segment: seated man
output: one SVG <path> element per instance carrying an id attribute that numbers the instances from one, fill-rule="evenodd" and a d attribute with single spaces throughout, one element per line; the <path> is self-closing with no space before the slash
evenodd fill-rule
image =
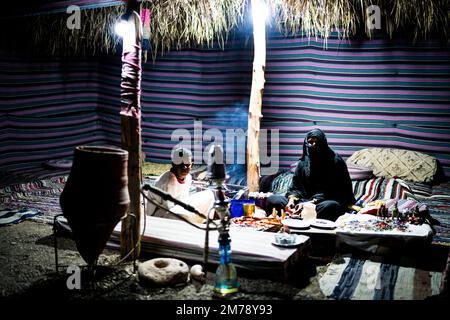
<path id="1" fill-rule="evenodd" d="M 284 209 L 288 212 L 297 213 L 301 210 L 303 203 L 310 202 L 316 205 L 317 218 L 325 219 L 335 221 L 339 216 L 344 214 L 347 207 L 355 203 L 351 181 L 345 161 L 328 146 L 327 140 L 324 132 L 319 129 L 315 129 L 307 133 L 303 147 L 303 154 L 297 165 L 291 186 L 285 196 L 281 195 L 272 195 L 267 200 L 267 212 L 271 212 L 272 208 L 279 210 Z"/>
<path id="2" fill-rule="evenodd" d="M 172 166 L 170 170 L 165 172 L 157 178 L 154 186 L 170 194 L 171 196 L 192 206 L 205 216 L 209 213 L 212 218 L 215 211 L 211 210 L 214 203 L 214 193 L 209 190 L 198 192 L 190 195 L 190 190 L 192 183 L 192 177 L 190 173 L 192 165 L 192 155 L 190 151 L 184 148 L 178 148 L 172 154 Z M 169 201 L 165 201 L 160 197 L 149 192 L 148 196 L 160 205 L 170 210 L 175 213 L 183 216 L 192 222 L 199 223 L 205 222 L 203 218 Z M 149 201 L 147 203 L 146 214 L 161 217 L 176 219 L 174 216 L 163 209 L 159 208 L 154 204 Z"/>

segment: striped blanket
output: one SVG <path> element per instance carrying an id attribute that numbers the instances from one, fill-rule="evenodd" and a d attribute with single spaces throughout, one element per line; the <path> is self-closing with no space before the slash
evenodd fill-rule
<path id="1" fill-rule="evenodd" d="M 352 184 L 355 197 L 356 201 L 361 201 L 365 204 L 379 199 L 401 199 L 414 198 L 413 192 L 407 183 L 400 179 L 380 177 L 370 179 L 353 181 L 352 180 Z"/>
<path id="2" fill-rule="evenodd" d="M 18 209 L 0 208 L 0 226 L 4 226 L 18 223 L 28 218 L 29 218 L 33 217 L 41 213 L 37 210 L 31 209 Z"/>
<path id="3" fill-rule="evenodd" d="M 433 295 L 439 294 L 442 276 L 442 272 L 430 271 L 414 268 L 410 266 L 406 267 L 401 264 L 392 264 L 383 262 L 378 256 L 371 259 L 359 259 L 348 255 L 336 257 L 330 265 L 324 275 L 320 278 L 319 283 L 321 290 L 327 297 L 338 300 L 422 300 Z"/>

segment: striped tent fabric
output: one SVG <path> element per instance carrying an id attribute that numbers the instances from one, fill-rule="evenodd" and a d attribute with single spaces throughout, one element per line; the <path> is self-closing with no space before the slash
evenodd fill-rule
<path id="1" fill-rule="evenodd" d="M 267 63 L 263 107 L 263 128 L 279 128 L 281 134 L 280 159 L 282 167 L 286 167 L 298 159 L 302 142 L 307 131 L 319 127 L 325 131 L 330 145 L 345 158 L 360 149 L 370 146 L 401 148 L 423 152 L 438 157 L 448 176 L 450 172 L 450 50 L 432 41 L 413 45 L 396 40 L 391 41 L 382 39 L 345 41 L 331 37 L 324 51 L 324 40 L 293 37 L 287 38 L 272 33 L 268 41 Z"/>
<path id="2" fill-rule="evenodd" d="M 287 38 L 272 31 L 267 42 L 266 84 L 264 90 L 262 128 L 270 131 L 278 130 L 280 137 L 279 168 L 287 168 L 301 156 L 301 146 L 306 132 L 317 127 L 325 129 L 331 146 L 342 156 L 347 157 L 357 150 L 370 146 L 404 148 L 423 152 L 438 157 L 448 176 L 450 165 L 450 50 L 430 41 L 416 45 L 380 39 L 368 41 L 346 41 L 330 38 L 324 51 L 324 41 L 297 37 Z M 237 42 L 218 56 L 215 50 L 187 50 L 168 54 L 151 65 L 145 65 L 143 84 L 144 92 L 143 105 L 146 127 L 144 133 L 146 141 L 145 150 L 152 161 L 167 161 L 167 144 L 161 145 L 162 137 L 166 142 L 177 120 L 192 134 L 195 119 L 202 119 L 205 131 L 211 125 L 220 130 L 226 129 L 210 120 L 216 120 L 235 123 L 236 112 L 245 113 L 247 109 L 250 79 L 251 61 L 250 46 L 240 48 Z M 154 125 L 147 124 L 149 120 L 158 123 Z"/>
<path id="3" fill-rule="evenodd" d="M 245 133 L 247 129 L 248 105 L 251 82 L 252 56 L 248 46 L 243 39 L 230 42 L 225 50 L 217 48 L 173 52 L 157 59 L 155 63 L 149 62 L 143 66 L 141 103 L 142 109 L 142 134 L 143 148 L 146 154 L 146 161 L 169 163 L 172 148 L 181 143 L 192 150 L 194 164 L 206 163 L 208 147 L 212 142 L 224 145 L 226 164 L 237 165 L 245 165 L 245 156 L 246 148 Z M 111 143 L 118 144 L 120 140 L 120 118 L 117 114 L 117 102 L 120 98 L 120 76 L 121 61 L 116 56 L 102 60 L 101 89 L 98 111 L 106 139 Z"/>
<path id="4" fill-rule="evenodd" d="M 423 152 L 436 157 L 442 165 L 447 176 L 450 172 L 450 49 L 432 41 L 414 44 L 382 39 L 343 41 L 335 35 L 328 39 L 326 50 L 323 40 L 298 36 L 286 37 L 273 31 L 268 34 L 267 45 L 266 81 L 263 99 L 263 115 L 261 127 L 271 133 L 279 132 L 280 152 L 270 159 L 277 168 L 286 169 L 301 156 L 301 145 L 307 131 L 319 127 L 326 132 L 330 146 L 345 158 L 358 150 L 369 147 L 403 148 Z M 120 55 L 79 58 L 63 61 L 56 59 L 8 57 L 5 53 L 0 53 L 0 137 L 0 172 L 22 171 L 32 166 L 36 169 L 44 160 L 70 158 L 74 147 L 81 144 L 109 144 L 120 145 Z M 232 136 L 247 130 L 247 117 L 252 71 L 253 49 L 251 37 L 243 31 L 222 50 L 217 47 L 173 51 L 157 58 L 155 62 L 149 61 L 143 66 L 142 95 L 143 120 L 142 125 L 143 146 L 147 161 L 166 163 L 170 162 L 170 149 L 182 142 L 194 149 L 194 160 L 199 164 L 205 158 L 203 153 L 212 142 L 222 143 L 229 154 L 228 165 L 245 161 L 245 143 Z"/>
<path id="5" fill-rule="evenodd" d="M 98 91 L 98 61 L 81 58 L 68 61 L 60 61 L 56 59 L 38 59 L 25 61 L 19 58 L 1 58 L 0 63 L 1 72 L 0 77 L 0 170 L 23 175 L 29 170 L 40 172 L 42 162 L 52 159 L 68 158 L 72 156 L 74 146 L 83 144 L 100 143 L 104 141 L 97 111 Z"/>
<path id="6" fill-rule="evenodd" d="M 423 300 L 432 296 L 440 293 L 440 287 L 442 276 L 442 271 L 424 270 L 413 266 L 405 260 L 398 263 L 388 263 L 377 257 L 370 259 L 362 259 L 348 255 L 344 255 L 334 259 L 323 276 L 319 280 L 319 284 L 322 291 L 327 297 L 337 300 Z"/>

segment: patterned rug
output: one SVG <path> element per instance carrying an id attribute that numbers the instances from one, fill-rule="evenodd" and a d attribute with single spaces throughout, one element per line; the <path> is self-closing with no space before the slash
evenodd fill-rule
<path id="1" fill-rule="evenodd" d="M 34 210 L 39 212 L 40 214 L 31 217 L 32 220 L 52 224 L 54 215 L 62 213 L 59 202 L 59 197 L 64 187 L 67 177 L 68 176 L 59 176 L 41 180 L 37 180 L 25 183 L 11 184 L 0 189 L 0 208 L 4 209 L 29 210 Z"/>
<path id="2" fill-rule="evenodd" d="M 344 255 L 335 258 L 319 281 L 320 287 L 324 295 L 330 298 L 338 300 L 422 300 L 428 297 L 439 294 L 442 276 L 442 272 L 431 271 L 415 268 L 413 264 L 404 262 L 397 264 L 385 263 L 381 257 L 372 257 L 368 259 L 355 258 L 350 255 Z"/>

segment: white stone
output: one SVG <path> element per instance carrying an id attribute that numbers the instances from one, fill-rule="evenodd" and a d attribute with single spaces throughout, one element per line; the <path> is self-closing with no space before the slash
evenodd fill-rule
<path id="1" fill-rule="evenodd" d="M 197 264 L 195 265 L 193 265 L 190 270 L 190 274 L 192 278 L 199 281 L 203 281 L 205 273 L 203 272 L 203 268 L 201 265 Z"/>
<path id="2" fill-rule="evenodd" d="M 155 258 L 157 259 L 152 259 L 140 264 L 138 268 L 138 275 L 140 281 L 160 286 L 172 286 L 185 283 L 189 280 L 189 269 L 188 265 L 184 262 L 180 260 L 171 258 Z"/>

